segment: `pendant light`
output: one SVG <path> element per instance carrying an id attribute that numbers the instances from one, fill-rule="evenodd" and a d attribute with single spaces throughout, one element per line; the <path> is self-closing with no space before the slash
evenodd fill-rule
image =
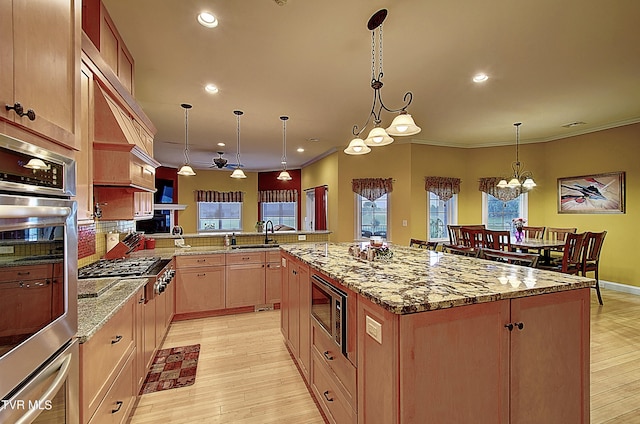
<path id="1" fill-rule="evenodd" d="M 519 160 L 519 129 L 522 123 L 518 122 L 513 124 L 516 128 L 516 161 L 512 163 L 513 176 L 507 183 L 506 179 L 501 179 L 497 185 L 500 188 L 517 188 L 522 187 L 528 191 L 537 185 L 534 181 L 532 173 L 523 169 L 523 165 Z"/>
<path id="2" fill-rule="evenodd" d="M 280 118 L 283 124 L 283 153 L 281 163 L 284 169 L 280 173 L 277 179 L 283 181 L 288 181 L 293 179 L 287 171 L 286 152 L 286 123 L 289 118 L 288 116 L 281 116 Z"/>
<path id="3" fill-rule="evenodd" d="M 390 136 L 408 136 L 418 134 L 421 130 L 406 111 L 412 100 L 412 92 L 406 92 L 403 98 L 404 105 L 397 109 L 391 109 L 384 104 L 381 93 L 383 72 L 383 23 L 387 15 L 387 9 L 381 9 L 370 18 L 366 27 L 371 31 L 372 45 L 371 87 L 374 91 L 373 104 L 369 115 L 364 125 L 360 129 L 356 124 L 351 131 L 355 137 L 344 151 L 348 155 L 361 155 L 371 152 L 369 147 L 388 145 L 395 140 Z M 391 113 L 399 113 L 386 130 L 381 127 L 381 114 L 383 109 Z M 372 119 L 375 126 L 364 140 L 360 136 Z M 379 40 L 376 47 L 376 30 L 378 34 Z M 376 67 L 376 49 L 378 63 Z"/>
<path id="4" fill-rule="evenodd" d="M 247 178 L 242 169 L 240 169 L 241 165 L 240 160 L 240 117 L 245 112 L 238 110 L 233 111 L 237 118 L 237 156 L 236 154 L 237 161 L 236 168 L 229 177 L 239 179 Z"/>
<path id="5" fill-rule="evenodd" d="M 192 176 L 197 175 L 192 168 L 189 163 L 188 150 L 188 110 L 193 106 L 190 104 L 184 103 L 180 105 L 185 111 L 185 147 L 184 152 L 185 162 L 184 164 L 177 173 L 179 175 L 188 176 Z"/>

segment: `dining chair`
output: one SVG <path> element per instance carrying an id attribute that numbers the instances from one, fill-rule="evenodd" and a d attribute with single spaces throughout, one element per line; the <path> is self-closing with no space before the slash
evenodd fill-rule
<path id="1" fill-rule="evenodd" d="M 462 226 L 460 230 L 462 235 L 462 245 L 469 248 L 478 249 L 484 246 L 484 235 L 485 229 L 483 228 L 472 227 Z"/>
<path id="2" fill-rule="evenodd" d="M 577 228 L 558 228 L 550 227 L 546 229 L 546 234 L 545 239 L 551 241 L 565 241 L 568 234 L 576 233 Z M 552 248 L 548 250 L 552 260 L 559 262 L 562 258 L 557 252 L 559 252 L 563 251 L 563 248 Z M 556 255 L 554 257 L 553 252 L 556 252 Z"/>
<path id="3" fill-rule="evenodd" d="M 567 233 L 566 236 L 561 265 L 539 266 L 539 268 L 544 269 L 561 272 L 563 273 L 577 275 L 582 269 L 582 253 L 584 245 L 584 241 L 586 237 L 586 233 Z"/>
<path id="4" fill-rule="evenodd" d="M 510 251 L 511 249 L 510 232 L 506 230 L 485 230 L 483 234 L 484 238 L 484 247 L 489 249 Z"/>
<path id="5" fill-rule="evenodd" d="M 540 254 L 515 252 L 484 248 L 478 252 L 478 258 L 511 264 L 535 268 L 537 267 L 540 256 Z"/>
<path id="6" fill-rule="evenodd" d="M 545 231 L 545 227 L 523 226 L 524 237 L 530 239 L 543 239 L 543 236 Z"/>
<path id="7" fill-rule="evenodd" d="M 460 230 L 461 226 L 459 225 L 447 225 L 447 228 L 449 237 L 449 241 L 451 245 L 461 245 L 462 243 L 462 236 Z"/>
<path id="8" fill-rule="evenodd" d="M 591 232 L 587 232 L 583 244 L 581 267 L 580 271 L 582 276 L 586 276 L 586 272 L 594 272 L 596 283 L 595 287 L 598 299 L 600 305 L 603 305 L 603 303 L 599 285 L 599 259 L 601 251 L 607 231 L 597 233 Z"/>
<path id="9" fill-rule="evenodd" d="M 412 247 L 422 248 L 424 249 L 431 250 L 435 251 L 439 245 L 439 243 L 434 241 L 427 241 L 416 239 L 410 239 L 410 243 L 409 246 Z"/>

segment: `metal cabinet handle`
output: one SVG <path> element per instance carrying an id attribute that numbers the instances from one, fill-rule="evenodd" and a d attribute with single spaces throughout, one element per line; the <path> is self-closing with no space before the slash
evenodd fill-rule
<path id="1" fill-rule="evenodd" d="M 111 344 L 115 344 L 121 341 L 123 337 L 122 335 L 116 335 L 115 339 L 111 341 Z"/>
<path id="2" fill-rule="evenodd" d="M 323 394 L 325 398 L 328 402 L 333 402 L 334 399 L 328 397 L 329 391 L 325 391 Z"/>
<path id="3" fill-rule="evenodd" d="M 510 331 L 512 331 L 514 327 L 515 326 L 511 323 L 507 323 L 509 324 L 505 324 L 504 327 L 508 329 Z"/>
<path id="4" fill-rule="evenodd" d="M 516 327 L 520 330 L 522 330 L 524 326 L 524 323 L 520 322 L 516 323 L 515 322 L 515 327 Z"/>
<path id="5" fill-rule="evenodd" d="M 516 322 L 518 323 L 511 323 L 505 324 L 505 326 L 504 327 L 511 331 L 515 328 L 517 328 L 520 330 L 522 330 L 524 326 L 524 323 L 520 322 Z"/>
<path id="6" fill-rule="evenodd" d="M 116 401 L 116 406 L 118 406 L 114 409 L 112 409 L 111 413 L 114 414 L 120 411 L 121 408 L 123 404 L 123 401 Z"/>
<path id="7" fill-rule="evenodd" d="M 32 109 L 28 109 L 27 112 L 24 112 L 24 108 L 19 102 L 15 102 L 13 106 L 5 104 L 5 108 L 8 112 L 10 110 L 14 110 L 16 114 L 20 117 L 22 117 L 26 115 L 29 119 L 29 120 L 34 121 L 36 118 L 36 113 Z"/>
<path id="8" fill-rule="evenodd" d="M 326 352 L 323 352 L 324 357 L 328 360 L 330 361 L 334 360 L 334 357 L 329 354 L 329 351 L 324 351 Z"/>

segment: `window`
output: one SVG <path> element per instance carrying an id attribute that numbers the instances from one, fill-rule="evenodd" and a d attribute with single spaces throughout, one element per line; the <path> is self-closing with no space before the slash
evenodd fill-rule
<path id="1" fill-rule="evenodd" d="M 242 202 L 198 202 L 198 232 L 219 231 L 238 231 L 242 230 Z"/>
<path id="2" fill-rule="evenodd" d="M 357 220 L 356 229 L 357 234 L 355 238 L 368 238 L 373 235 L 382 237 L 388 239 L 387 227 L 388 219 L 388 202 L 389 194 L 385 194 L 373 202 L 357 194 L 356 195 L 356 216 Z"/>
<path id="3" fill-rule="evenodd" d="M 438 195 L 431 192 L 427 192 L 428 212 L 428 240 L 433 241 L 444 241 L 448 240 L 448 233 L 447 226 L 455 224 L 457 221 L 457 195 L 453 195 L 453 197 L 447 201 L 441 200 Z"/>
<path id="4" fill-rule="evenodd" d="M 488 229 L 497 230 L 512 230 L 512 219 L 520 217 L 527 219 L 528 211 L 528 196 L 526 193 L 513 200 L 505 202 L 496 198 L 493 196 L 483 192 L 483 221 Z"/>
<path id="5" fill-rule="evenodd" d="M 262 209 L 261 214 L 263 221 L 271 220 L 274 225 L 284 225 L 297 230 L 297 202 L 261 202 Z"/>

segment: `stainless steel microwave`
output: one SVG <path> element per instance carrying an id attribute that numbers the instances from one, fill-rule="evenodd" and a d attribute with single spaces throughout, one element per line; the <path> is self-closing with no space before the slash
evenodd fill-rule
<path id="1" fill-rule="evenodd" d="M 347 323 L 348 309 L 347 307 L 348 297 L 347 293 L 341 290 L 330 283 L 317 274 L 311 275 L 311 315 L 322 328 L 329 334 L 333 341 L 339 348 L 343 355 L 347 356 L 348 348 L 347 343 L 347 335 L 348 321 Z"/>

